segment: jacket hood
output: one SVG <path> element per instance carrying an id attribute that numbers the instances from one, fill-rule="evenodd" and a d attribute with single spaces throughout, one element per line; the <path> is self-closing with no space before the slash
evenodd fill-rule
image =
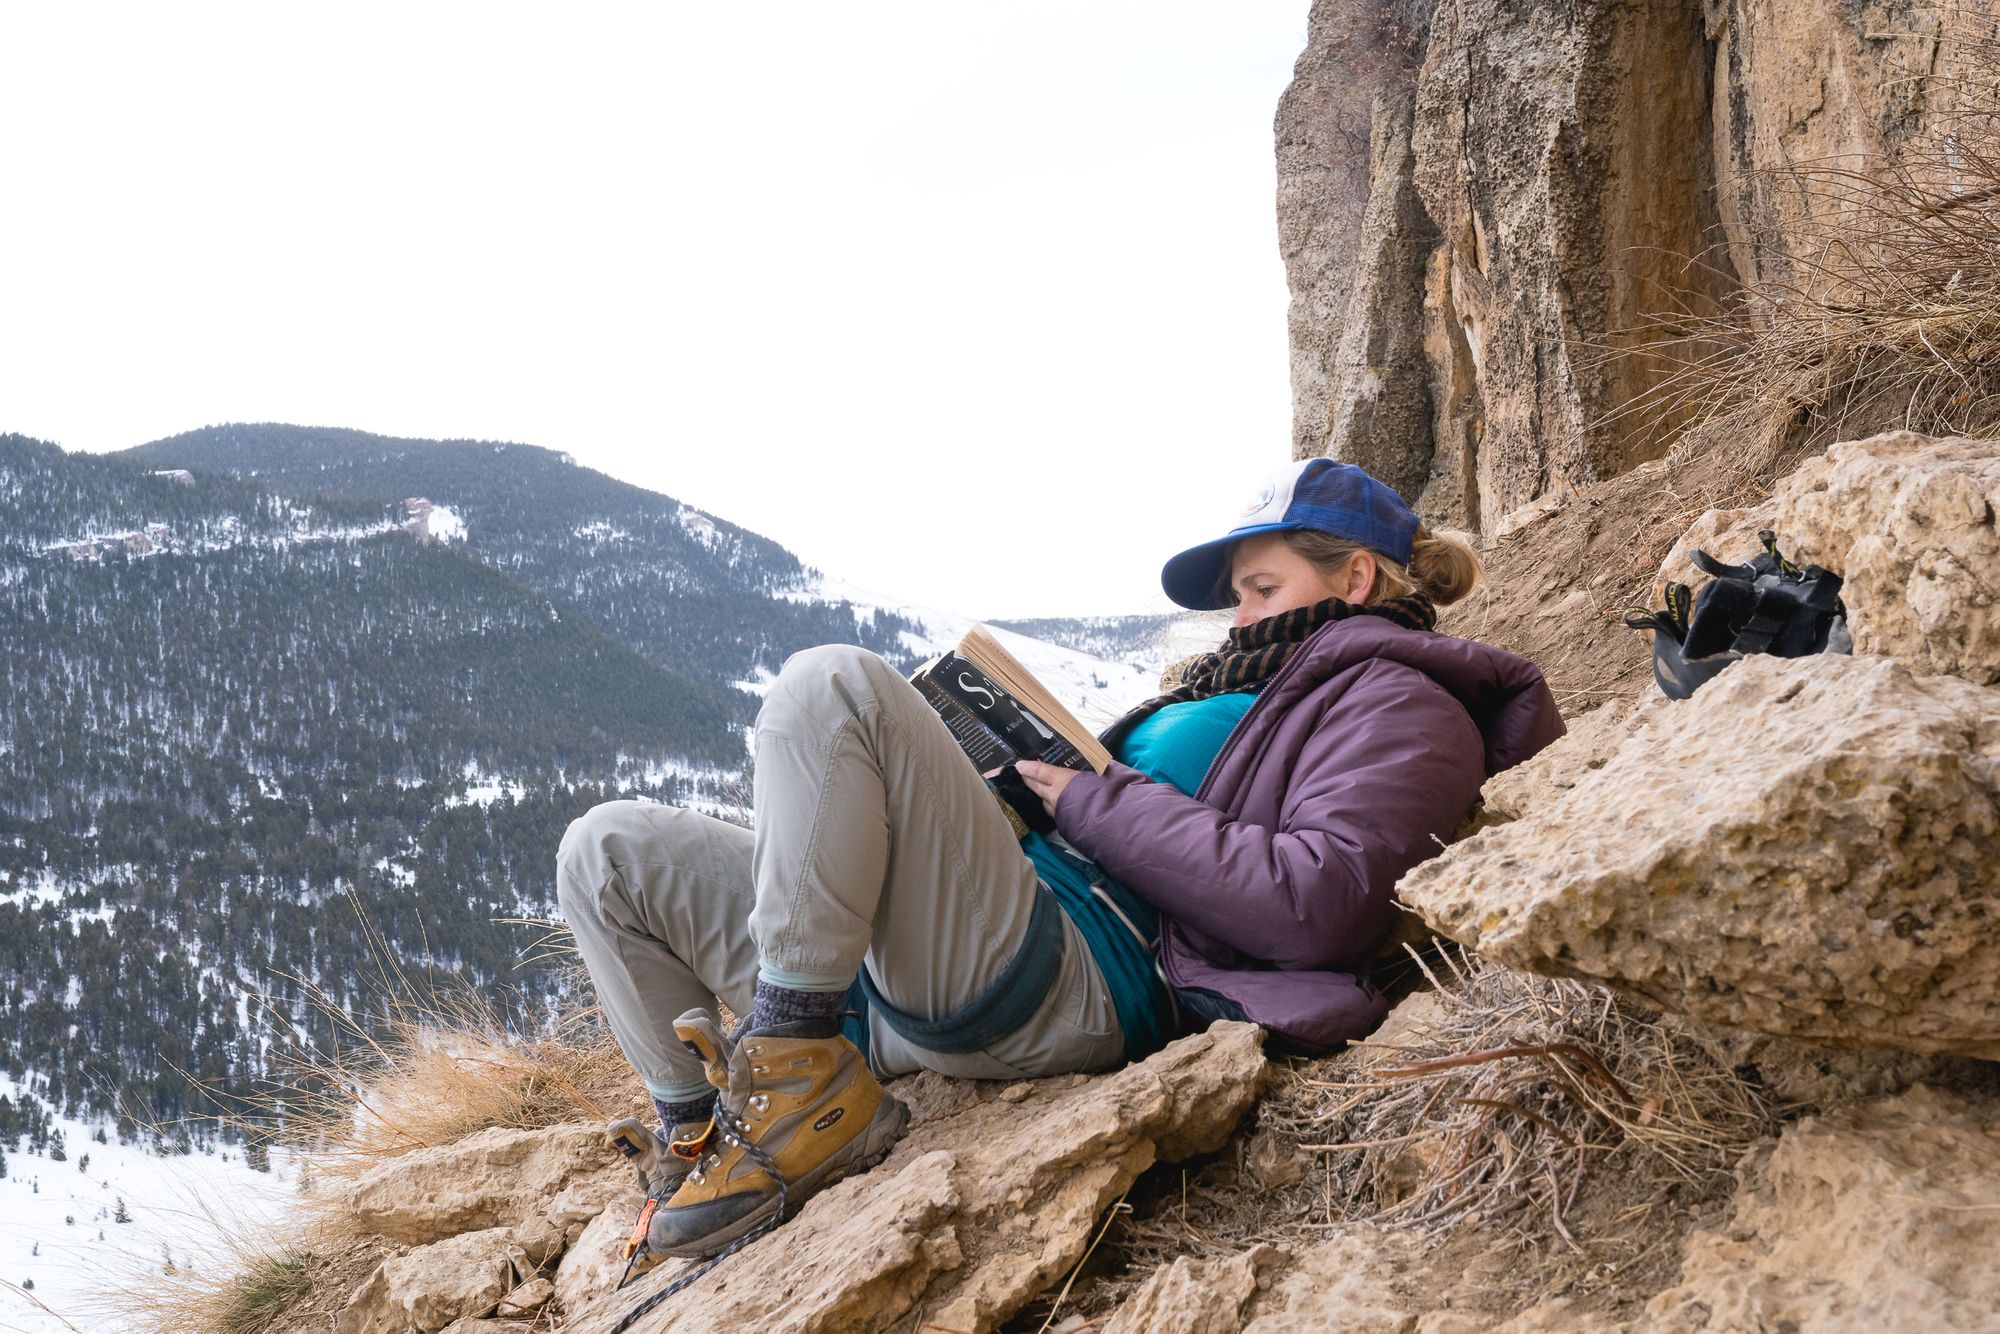
<path id="1" fill-rule="evenodd" d="M 1458 700 L 1478 727 L 1485 744 L 1485 771 L 1489 777 L 1534 755 L 1567 731 L 1541 670 L 1526 658 L 1487 644 L 1434 632 L 1410 630 L 1379 617 L 1362 615 L 1331 622 L 1309 636 L 1269 688 L 1280 696 L 1264 707 L 1266 712 L 1281 711 L 1328 679 L 1376 658 L 1400 662 L 1424 673 Z"/>

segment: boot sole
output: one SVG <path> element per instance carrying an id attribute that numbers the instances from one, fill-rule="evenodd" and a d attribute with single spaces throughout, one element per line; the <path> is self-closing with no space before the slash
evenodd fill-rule
<path id="1" fill-rule="evenodd" d="M 866 1130 L 841 1151 L 799 1179 L 787 1183 L 787 1217 L 794 1216 L 813 1195 L 844 1178 L 876 1166 L 887 1157 L 897 1141 L 906 1133 L 910 1119 L 908 1108 L 892 1095 L 886 1092 Z M 776 1213 L 778 1201 L 776 1194 L 741 1218 L 695 1241 L 661 1249 L 654 1253 L 684 1259 L 708 1258 L 760 1227 Z"/>

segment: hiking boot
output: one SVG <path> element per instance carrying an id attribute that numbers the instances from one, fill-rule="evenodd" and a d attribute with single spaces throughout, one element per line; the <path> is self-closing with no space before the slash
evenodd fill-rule
<path id="1" fill-rule="evenodd" d="M 697 1009 L 678 1019 L 675 1032 L 705 1063 L 721 1092 L 699 1159 L 671 1198 L 652 1213 L 645 1249 L 661 1256 L 707 1258 L 778 1217 L 781 1200 L 776 1174 L 783 1177 L 783 1216 L 790 1216 L 818 1189 L 879 1163 L 908 1126 L 908 1110 L 876 1082 L 856 1047 L 844 1037 L 799 1037 L 797 1024 L 749 1031 L 730 1043 L 712 1016 Z"/>
<path id="2" fill-rule="evenodd" d="M 667 1257 L 652 1251 L 647 1242 L 651 1219 L 659 1207 L 678 1190 L 699 1156 L 699 1147 L 709 1138 L 710 1121 L 678 1123 L 668 1136 L 635 1118 L 622 1118 L 607 1125 L 606 1134 L 615 1149 L 633 1165 L 646 1196 L 633 1230 L 621 1253 L 627 1261 L 626 1279 L 647 1271 Z"/>
<path id="3" fill-rule="evenodd" d="M 696 1121 L 677 1124 L 669 1136 L 636 1118 L 627 1117 L 612 1121 L 606 1128 L 607 1137 L 615 1149 L 634 1166 L 641 1189 L 648 1195 L 670 1196 L 691 1169 L 696 1155 L 690 1147 L 705 1137 L 708 1121 Z M 675 1152 L 676 1143 L 682 1146 L 682 1152 Z"/>

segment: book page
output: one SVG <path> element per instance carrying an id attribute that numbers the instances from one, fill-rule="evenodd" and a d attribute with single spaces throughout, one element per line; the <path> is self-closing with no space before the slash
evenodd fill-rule
<path id="1" fill-rule="evenodd" d="M 1027 713 L 1061 738 L 1083 763 L 1101 774 L 1112 758 L 1092 734 L 983 626 L 975 626 L 961 639 L 958 652 L 983 671 Z M 1045 762 L 1059 762 L 1044 755 Z"/>
<path id="2" fill-rule="evenodd" d="M 985 723 L 978 714 L 953 693 L 942 688 L 939 670 L 956 657 L 948 654 L 924 666 L 910 679 L 945 724 L 955 740 L 982 775 L 1002 767 L 1019 757 L 1008 741 Z"/>

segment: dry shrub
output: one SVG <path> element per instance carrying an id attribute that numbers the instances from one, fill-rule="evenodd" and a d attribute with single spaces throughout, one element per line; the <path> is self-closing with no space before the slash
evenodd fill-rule
<path id="1" fill-rule="evenodd" d="M 330 1033 L 326 1040 L 299 1045 L 286 1057 L 285 1071 L 265 1097 L 265 1111 L 282 1114 L 282 1139 L 304 1158 L 311 1176 L 344 1180 L 409 1151 L 457 1142 L 473 1132 L 494 1127 L 533 1129 L 577 1120 L 604 1121 L 645 1106 L 644 1090 L 594 1009 L 572 1012 L 543 1032 L 524 1032 L 506 1022 L 488 999 L 469 988 L 449 991 L 415 985 L 397 970 L 380 1008 L 360 1018 L 306 983 L 306 995 Z M 532 921 L 547 931 L 531 950 L 541 957 L 566 952 L 566 930 L 557 922 Z"/>
<path id="2" fill-rule="evenodd" d="M 326 1037 L 314 1041 L 295 1029 L 295 1046 L 280 1058 L 280 1073 L 261 1097 L 235 1109 L 235 1120 L 250 1138 L 292 1155 L 299 1165 L 301 1198 L 282 1229 L 246 1225 L 209 1208 L 205 1231 L 214 1241 L 200 1263 L 163 1276 L 156 1267 L 116 1284 L 104 1304 L 120 1328 L 236 1334 L 325 1327 L 385 1248 L 383 1242 L 360 1231 L 342 1206 L 340 1185 L 386 1161 L 417 1149 L 450 1144 L 487 1127 L 538 1128 L 577 1120 L 604 1121 L 648 1107 L 645 1092 L 594 1008 L 573 1010 L 537 1032 L 509 1023 L 489 999 L 468 988 L 447 989 L 413 980 L 379 941 L 375 950 L 377 1000 L 363 1012 L 345 1007 L 304 979 L 297 980 Z M 552 920 L 517 919 L 543 933 L 525 953 L 530 960 L 575 959 L 565 927 Z M 278 1000 L 267 998 L 267 1013 L 282 1013 Z"/>
<path id="3" fill-rule="evenodd" d="M 1926 132 L 1887 162 L 1840 158 L 1796 162 L 1767 174 L 1767 185 L 1800 201 L 1806 219 L 1791 236 L 1766 238 L 1744 253 L 1765 276 L 1737 286 L 1719 313 L 1684 308 L 1593 343 L 1585 356 L 1601 365 L 1626 357 L 1642 357 L 1670 368 L 1654 388 L 1606 418 L 1635 417 L 1656 435 L 1686 421 L 1673 455 L 1726 454 L 1741 477 L 1766 489 L 1795 462 L 1835 442 L 1902 426 L 1931 434 L 2000 435 L 2000 30 L 1986 11 L 1949 6 L 1912 12 L 1938 17 L 1938 71 L 1925 77 L 1924 101 L 1939 110 Z"/>
<path id="4" fill-rule="evenodd" d="M 330 1267 L 328 1262 L 303 1245 L 296 1250 L 274 1252 L 261 1247 L 259 1238 L 243 1230 L 217 1226 L 217 1242 L 206 1262 L 163 1275 L 155 1271 L 119 1286 L 91 1316 L 102 1316 L 116 1328 L 192 1334 L 263 1334 L 311 1291 L 317 1278 Z"/>
<path id="5" fill-rule="evenodd" d="M 1416 1234 L 1431 1246 L 1457 1241 L 1482 1252 L 1497 1248 L 1517 1257 L 1498 1271 L 1515 1291 L 1584 1290 L 1629 1277 L 1636 1266 L 1671 1252 L 1692 1215 L 1728 1194 L 1736 1160 L 1775 1123 L 1766 1098 L 1688 1039 L 1601 987 L 1519 973 L 1451 948 L 1422 965 L 1435 984 L 1380 1035 L 1335 1057 L 1292 1064 L 1259 1109 L 1258 1133 L 1240 1144 L 1236 1170 L 1181 1181 L 1181 1196 L 1133 1223 L 1121 1245 L 1136 1273 L 1180 1253 L 1220 1256 L 1279 1239 L 1306 1244 L 1326 1230 L 1371 1225 Z"/>

